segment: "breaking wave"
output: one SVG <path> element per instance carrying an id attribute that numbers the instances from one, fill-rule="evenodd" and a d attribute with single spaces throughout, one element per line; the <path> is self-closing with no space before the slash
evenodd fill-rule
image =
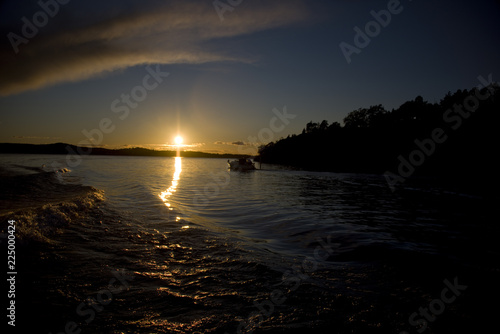
<path id="1" fill-rule="evenodd" d="M 98 204 L 104 200 L 104 192 L 93 187 L 66 182 L 60 175 L 71 172 L 66 167 L 56 171 L 46 171 L 42 168 L 17 165 L 13 165 L 8 168 L 0 168 L 0 212 L 2 237 L 5 237 L 7 220 L 16 220 L 16 238 L 22 243 L 33 241 L 44 242 L 50 242 L 53 236 L 66 226 L 79 219 L 90 219 L 99 215 Z"/>

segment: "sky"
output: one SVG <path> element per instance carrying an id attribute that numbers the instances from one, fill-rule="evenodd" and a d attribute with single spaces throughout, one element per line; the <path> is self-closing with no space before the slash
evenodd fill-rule
<path id="1" fill-rule="evenodd" d="M 85 0 L 2 0 L 0 4 L 0 142 L 31 143 L 37 144 L 58 142 L 114 148 L 139 146 L 158 149 L 170 149 L 177 135 L 184 137 L 184 149 L 218 153 L 224 152 L 254 154 L 258 146 L 301 131 L 309 121 L 340 122 L 351 110 L 380 104 L 390 110 L 419 95 L 431 103 L 438 102 L 447 92 L 471 88 L 480 84 L 478 76 L 500 78 L 500 4 L 498 0 L 459 1 L 401 0 L 370 1 L 358 0 L 186 0 L 182 1 L 160 0 Z"/>

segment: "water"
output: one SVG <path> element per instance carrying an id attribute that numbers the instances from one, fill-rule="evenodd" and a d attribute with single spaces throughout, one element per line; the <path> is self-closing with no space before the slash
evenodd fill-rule
<path id="1" fill-rule="evenodd" d="M 3 234 L 8 219 L 15 219 L 17 226 L 18 307 L 17 316 L 18 327 L 36 325 L 37 331 L 56 333 L 75 330 L 84 333 L 234 333 L 238 332 L 301 333 L 306 330 L 318 333 L 416 333 L 426 316 L 419 315 L 410 320 L 412 314 L 432 304 L 434 311 L 424 327 L 426 333 L 456 333 L 485 327 L 498 309 L 484 306 L 484 301 L 499 297 L 498 228 L 492 211 L 499 198 L 487 198 L 427 179 L 408 181 L 403 188 L 393 193 L 382 176 L 298 171 L 265 165 L 264 169 L 245 173 L 227 171 L 225 160 L 217 159 L 89 156 L 68 167 L 65 156 L 31 155 L 2 155 L 0 159 L 2 186 L 0 196 Z M 447 286 L 445 280 L 467 286 L 451 303 L 433 303 Z M 60 168 L 69 168 L 67 173 L 53 172 L 53 162 Z"/>

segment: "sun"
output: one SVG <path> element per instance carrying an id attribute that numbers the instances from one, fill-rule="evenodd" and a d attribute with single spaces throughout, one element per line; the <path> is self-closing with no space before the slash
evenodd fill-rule
<path id="1" fill-rule="evenodd" d="M 183 142 L 183 138 L 180 136 L 176 136 L 174 140 L 175 144 L 177 145 L 181 145 Z"/>

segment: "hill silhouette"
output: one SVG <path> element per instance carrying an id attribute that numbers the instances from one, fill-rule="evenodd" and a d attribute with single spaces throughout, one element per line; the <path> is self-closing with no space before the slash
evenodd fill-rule
<path id="1" fill-rule="evenodd" d="M 175 157 L 178 153 L 175 151 L 165 151 L 153 150 L 139 147 L 118 149 L 108 149 L 100 147 L 80 147 L 73 145 L 64 143 L 44 144 L 29 144 L 7 143 L 0 143 L 0 153 L 11 153 L 34 154 L 68 154 L 91 155 L 127 156 L 147 156 L 170 157 Z M 239 158 L 248 157 L 247 155 L 229 154 L 220 154 L 191 151 L 181 151 L 179 156 L 186 157 L 213 158 Z"/>
<path id="2" fill-rule="evenodd" d="M 470 178 L 474 175 L 497 175 L 499 168 L 496 155 L 499 136 L 500 87 L 496 84 L 481 89 L 459 90 L 454 93 L 449 92 L 439 103 L 429 103 L 419 96 L 402 104 L 399 108 L 388 111 L 381 104 L 351 111 L 343 120 L 343 125 L 337 122 L 329 124 L 327 120 L 307 123 L 301 134 L 295 134 L 261 146 L 259 150 L 259 159 L 266 163 L 281 164 L 309 170 L 367 173 L 384 173 L 393 177 L 405 178 L 418 175 L 444 176 L 450 178 L 462 178 L 465 174 Z"/>

